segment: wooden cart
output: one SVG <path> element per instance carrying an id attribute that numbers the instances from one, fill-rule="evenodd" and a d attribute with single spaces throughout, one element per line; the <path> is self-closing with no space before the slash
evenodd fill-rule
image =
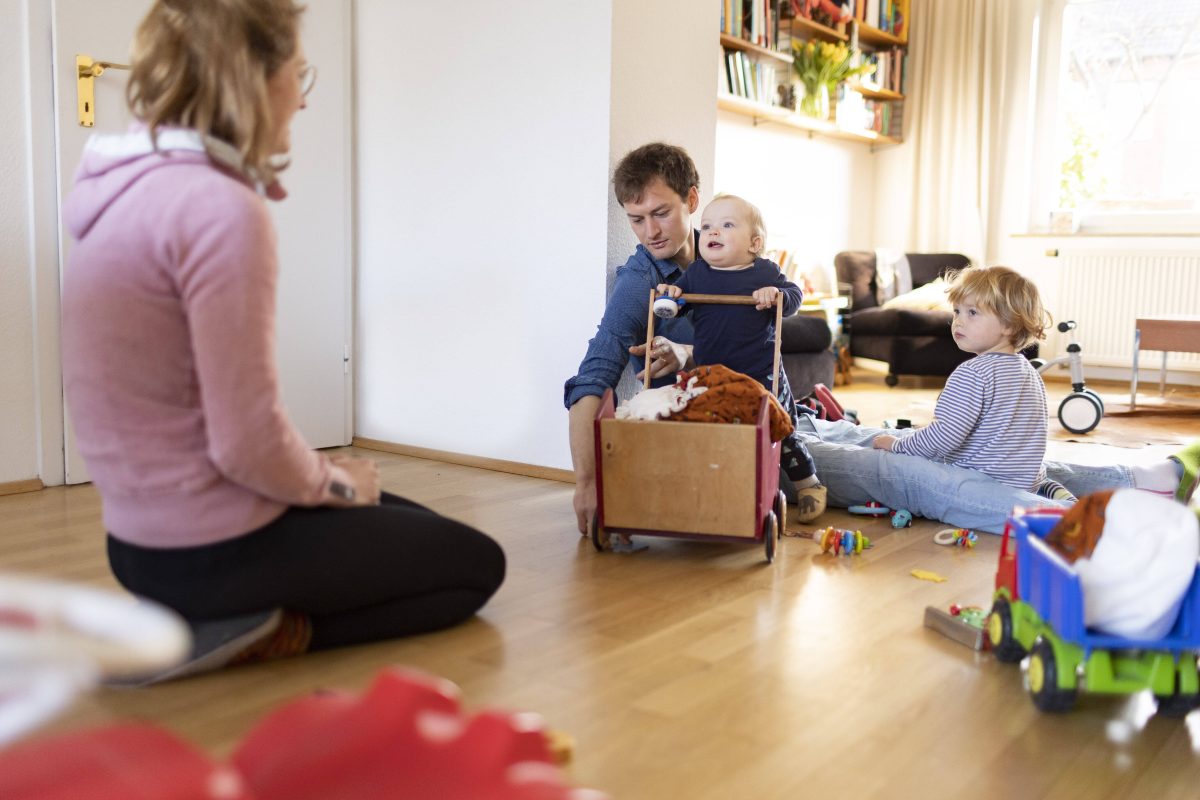
<path id="1" fill-rule="evenodd" d="M 754 424 L 710 424 L 661 420 L 651 421 L 615 418 L 613 391 L 607 390 L 595 420 L 597 510 L 591 524 L 591 538 L 597 550 L 605 550 L 613 533 L 698 539 L 763 545 L 768 563 L 773 560 L 786 515 L 786 500 L 779 489 L 780 443 L 770 441 L 769 398 L 763 397 Z M 684 294 L 685 301 L 697 303 L 755 304 L 749 296 Z M 777 389 L 780 361 L 779 343 L 783 296 L 776 301 L 776 334 L 773 389 Z M 655 319 L 651 311 L 647 327 L 646 388 L 649 384 L 650 353 Z"/>

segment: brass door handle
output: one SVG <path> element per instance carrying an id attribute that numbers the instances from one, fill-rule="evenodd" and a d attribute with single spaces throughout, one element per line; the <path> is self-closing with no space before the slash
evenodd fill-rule
<path id="1" fill-rule="evenodd" d="M 96 61 L 86 54 L 77 54 L 76 58 L 77 74 L 77 102 L 79 125 L 83 127 L 94 127 L 95 119 L 95 104 L 94 79 L 104 73 L 106 69 L 116 69 L 129 70 L 131 66 L 112 62 Z"/>

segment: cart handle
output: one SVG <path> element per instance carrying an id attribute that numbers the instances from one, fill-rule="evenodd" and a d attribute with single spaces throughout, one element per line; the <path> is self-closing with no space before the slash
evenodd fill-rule
<path id="1" fill-rule="evenodd" d="M 783 296 L 782 292 L 777 295 L 775 303 L 775 334 L 772 385 L 772 392 L 777 398 L 781 355 L 781 327 L 783 316 Z M 750 295 L 724 295 L 685 293 L 681 296 L 684 301 L 695 303 L 738 305 L 757 305 L 757 301 Z M 653 308 L 657 295 L 654 288 L 650 289 L 644 373 L 644 388 L 649 388 L 651 383 L 650 366 L 652 358 L 652 343 L 654 336 L 655 316 Z"/>

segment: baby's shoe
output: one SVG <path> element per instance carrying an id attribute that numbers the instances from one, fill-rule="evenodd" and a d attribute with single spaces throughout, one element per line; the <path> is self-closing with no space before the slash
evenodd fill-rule
<path id="1" fill-rule="evenodd" d="M 823 485 L 817 484 L 812 486 L 797 489 L 796 514 L 796 521 L 802 523 L 809 523 L 815 520 L 826 510 L 827 502 L 827 488 Z"/>

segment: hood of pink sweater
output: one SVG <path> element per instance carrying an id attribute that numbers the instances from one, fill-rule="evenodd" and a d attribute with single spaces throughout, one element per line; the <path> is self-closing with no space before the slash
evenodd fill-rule
<path id="1" fill-rule="evenodd" d="M 144 176 L 152 171 L 184 164 L 210 163 L 253 186 L 258 184 L 243 171 L 241 157 L 230 144 L 191 130 L 178 128 L 160 128 L 153 140 L 145 125 L 135 124 L 125 134 L 94 134 L 87 142 L 76 174 L 74 187 L 63 205 L 64 222 L 74 239 L 82 239 L 114 201 Z M 286 196 L 281 186 L 275 183 L 265 189 L 258 185 L 260 193 L 271 199 L 278 200 Z"/>

